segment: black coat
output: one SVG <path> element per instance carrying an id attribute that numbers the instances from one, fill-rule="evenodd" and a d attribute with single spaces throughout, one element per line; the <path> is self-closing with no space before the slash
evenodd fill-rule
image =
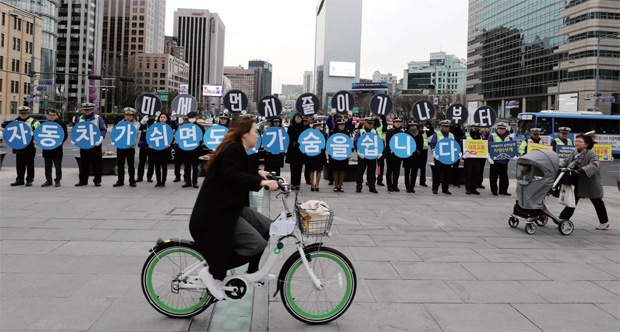
<path id="1" fill-rule="evenodd" d="M 327 164 L 326 149 L 327 148 L 323 148 L 319 154 L 315 156 L 309 156 L 305 155 L 305 165 L 308 171 L 322 171 L 325 164 L 326 165 Z M 323 135 L 325 139 L 326 142 L 328 138 L 327 135 L 324 131 L 320 131 Z"/>
<path id="2" fill-rule="evenodd" d="M 413 137 L 416 144 L 416 151 L 409 157 L 404 159 L 403 166 L 409 168 L 418 166 L 422 167 L 420 158 L 420 151 L 423 149 L 424 139 L 422 131 L 418 130 L 417 135 L 414 135 L 410 129 L 404 132 Z"/>
<path id="3" fill-rule="evenodd" d="M 346 169 L 348 165 L 348 158 L 343 160 L 337 160 L 333 159 L 330 155 L 329 160 L 330 168 L 332 171 L 335 170 L 346 170 Z M 351 136 L 349 132 L 346 128 L 341 131 L 340 132 L 337 128 L 329 135 L 332 136 L 338 133 L 341 133 L 347 136 Z"/>
<path id="4" fill-rule="evenodd" d="M 285 162 L 290 164 L 293 163 L 304 163 L 305 155 L 299 150 L 300 145 L 298 141 L 300 134 L 307 129 L 303 124 L 298 124 L 292 123 L 288 128 L 287 132 L 289 137 L 289 145 Z"/>
<path id="5" fill-rule="evenodd" d="M 394 127 L 389 129 L 386 133 L 385 138 L 385 145 L 384 152 L 383 154 L 387 157 L 393 157 L 389 154 L 391 154 L 390 143 L 391 138 L 398 133 L 402 133 L 403 132 L 403 128 L 398 128 Z"/>
<path id="6" fill-rule="evenodd" d="M 12 149 L 13 154 L 35 154 L 36 152 L 36 148 L 34 140 L 34 137 L 33 137 L 30 142 L 27 146 L 21 149 Z M 33 136 L 34 136 L 35 127 L 40 123 L 35 119 L 31 122 L 31 128 Z M 19 117 L 14 121 L 20 121 L 25 122 L 31 117 L 25 118 L 27 119 L 22 119 Z M 7 139 L 6 136 L 5 139 Z M 7 134 L 6 132 L 5 135 Z"/>
<path id="7" fill-rule="evenodd" d="M 225 256 L 231 252 L 231 243 L 234 230 L 237 220 L 244 206 L 249 206 L 249 190 L 259 191 L 262 179 L 258 174 L 258 170 L 249 170 L 249 159 L 245 149 L 241 143 L 233 143 L 220 154 L 206 173 L 205 178 L 197 198 L 190 218 L 189 227 L 191 235 L 209 264 L 225 264 Z M 220 265 L 219 269 L 226 268 Z"/>
<path id="8" fill-rule="evenodd" d="M 44 158 L 55 157 L 62 157 L 63 155 L 63 146 L 68 137 L 68 133 L 66 124 L 58 119 L 55 122 L 59 124 L 63 130 L 64 132 L 63 145 L 60 146 L 51 150 L 43 150 L 42 155 Z"/>

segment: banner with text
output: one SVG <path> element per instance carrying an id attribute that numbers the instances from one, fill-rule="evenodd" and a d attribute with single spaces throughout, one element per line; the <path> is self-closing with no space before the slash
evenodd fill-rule
<path id="1" fill-rule="evenodd" d="M 527 146 L 527 153 L 529 153 L 534 150 L 552 150 L 552 146 L 548 145 L 530 142 L 529 142 Z"/>
<path id="2" fill-rule="evenodd" d="M 494 160 L 504 160 L 511 159 L 518 156 L 518 149 L 516 141 L 508 141 L 504 142 L 489 142 L 488 146 L 489 156 Z"/>
<path id="3" fill-rule="evenodd" d="M 595 144 L 592 150 L 598 155 L 599 161 L 602 161 L 607 162 L 612 161 L 612 145 L 610 144 Z"/>
<path id="4" fill-rule="evenodd" d="M 463 140 L 463 158 L 487 158 L 488 154 L 488 141 L 484 140 L 475 140 Z"/>

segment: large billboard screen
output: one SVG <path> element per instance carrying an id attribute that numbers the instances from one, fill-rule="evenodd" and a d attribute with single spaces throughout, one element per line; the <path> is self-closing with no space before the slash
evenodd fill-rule
<path id="1" fill-rule="evenodd" d="M 445 52 L 433 52 L 435 53 L 430 53 L 430 66 L 444 66 L 445 64 Z"/>
<path id="2" fill-rule="evenodd" d="M 203 91 L 202 95 L 204 96 L 211 97 L 221 97 L 222 95 L 222 86 L 220 85 L 203 85 Z"/>
<path id="3" fill-rule="evenodd" d="M 329 76 L 338 77 L 356 77 L 356 62 L 342 62 L 330 61 Z"/>

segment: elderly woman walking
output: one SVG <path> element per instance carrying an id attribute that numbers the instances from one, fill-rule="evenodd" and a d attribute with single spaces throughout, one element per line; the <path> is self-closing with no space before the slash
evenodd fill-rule
<path id="1" fill-rule="evenodd" d="M 604 230 L 609 229 L 609 221 L 605 205 L 602 199 L 604 194 L 600 174 L 600 166 L 597 154 L 592 149 L 594 142 L 593 138 L 584 134 L 576 135 L 574 142 L 576 149 L 561 163 L 560 167 L 566 167 L 574 161 L 575 163 L 573 167 L 576 173 L 574 181 L 575 189 L 575 206 L 581 198 L 589 198 L 594 206 L 600 223 L 595 229 Z M 565 207 L 559 217 L 561 220 L 568 219 L 573 215 L 575 208 Z"/>

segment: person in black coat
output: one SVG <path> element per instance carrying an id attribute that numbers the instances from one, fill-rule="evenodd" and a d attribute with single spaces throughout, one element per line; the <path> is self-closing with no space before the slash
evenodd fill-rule
<path id="1" fill-rule="evenodd" d="M 182 153 L 184 160 L 184 180 L 185 182 L 182 186 L 182 188 L 189 188 L 187 187 L 199 188 L 198 183 L 198 173 L 199 157 L 205 154 L 203 148 L 204 143 L 201 141 L 198 147 L 192 150 L 186 151 Z M 197 112 L 189 112 L 187 115 L 187 121 L 190 123 L 196 123 L 197 119 Z M 205 131 L 202 125 L 198 125 L 201 131 L 201 136 L 199 137 L 204 137 Z"/>
<path id="2" fill-rule="evenodd" d="M 386 178 L 388 192 L 399 192 L 398 184 L 402 159 L 394 154 L 391 150 L 389 144 L 392 137 L 398 133 L 403 132 L 402 125 L 402 120 L 398 117 L 393 119 L 393 127 L 388 130 L 385 137 L 385 154 L 387 163 Z"/>
<path id="3" fill-rule="evenodd" d="M 327 163 L 325 148 L 323 148 L 319 154 L 315 156 L 305 156 L 305 168 L 309 172 L 311 187 L 311 191 L 319 191 L 319 185 L 321 177 L 322 172 L 324 167 Z M 327 141 L 327 134 L 321 130 L 323 123 L 321 122 L 315 122 L 312 129 L 318 130 L 324 137 L 325 141 Z"/>
<path id="4" fill-rule="evenodd" d="M 460 184 L 462 183 L 462 169 L 459 168 L 460 160 L 456 160 L 458 161 L 451 165 L 452 173 L 452 183 L 455 187 L 460 188 Z M 454 135 L 455 140 L 460 147 L 461 151 L 463 151 L 463 147 L 462 143 L 465 138 L 465 133 L 461 127 L 457 123 L 451 126 L 450 132 Z"/>
<path id="5" fill-rule="evenodd" d="M 284 153 L 275 154 L 265 151 L 264 163 L 264 167 L 265 171 L 270 172 L 275 172 L 279 177 L 281 169 L 284 165 Z M 275 116 L 268 120 L 269 127 L 275 126 L 276 127 L 281 127 L 282 120 L 279 116 Z M 262 144 L 265 146 L 265 143 Z"/>
<path id="6" fill-rule="evenodd" d="M 412 136 L 416 143 L 416 151 L 409 157 L 403 160 L 405 183 L 406 192 L 411 193 L 415 193 L 415 183 L 417 175 L 419 169 L 426 166 L 421 153 L 423 149 L 425 139 L 422 130 L 419 129 L 418 124 L 414 121 L 408 122 L 408 130 L 404 132 Z"/>
<path id="7" fill-rule="evenodd" d="M 334 192 L 344 192 L 343 188 L 342 188 L 346 170 L 348 166 L 348 158 L 343 160 L 335 160 L 330 155 L 329 160 L 329 166 L 333 176 L 334 182 Z M 343 120 L 338 120 L 336 123 L 336 127 L 330 135 L 330 137 L 338 133 L 341 133 L 347 136 L 351 136 L 349 132 L 345 127 L 346 122 Z"/>
<path id="8" fill-rule="evenodd" d="M 63 130 L 64 134 L 63 141 L 59 145 L 59 146 L 51 150 L 43 150 L 42 154 L 45 164 L 45 172 L 46 182 L 41 185 L 41 187 L 47 187 L 52 185 L 52 163 L 55 168 L 55 175 L 54 184 L 56 188 L 61 186 L 60 182 L 62 178 L 63 145 L 68 137 L 67 127 L 65 123 L 58 118 L 58 111 L 54 109 L 50 109 L 48 112 L 49 121 L 54 122 L 59 124 Z"/>
<path id="9" fill-rule="evenodd" d="M 15 182 L 10 184 L 10 186 L 18 186 L 22 185 L 31 186 L 34 180 L 35 171 L 34 160 L 36 153 L 36 147 L 33 138 L 28 145 L 21 149 L 12 149 L 12 153 L 16 154 L 16 170 L 17 176 Z M 34 132 L 40 123 L 35 119 L 30 117 L 30 107 L 26 106 L 22 106 L 18 108 L 19 117 L 14 121 L 20 121 L 25 122 L 28 127 Z M 6 123 L 2 125 L 6 128 Z M 26 177 L 26 182 L 24 182 L 24 177 Z"/>
<path id="10" fill-rule="evenodd" d="M 159 150 L 152 149 L 152 146 L 149 145 L 151 162 L 154 164 L 155 172 L 156 177 L 157 181 L 154 187 L 157 188 L 161 188 L 165 187 L 165 183 L 167 179 L 167 164 L 170 159 L 171 155 L 171 145 L 168 145 L 165 149 Z M 158 118 L 157 121 L 171 126 L 171 122 L 169 116 L 165 113 L 161 113 Z"/>
<path id="11" fill-rule="evenodd" d="M 249 208 L 249 190 L 258 191 L 265 186 L 274 192 L 278 187 L 277 181 L 267 179 L 268 173 L 260 170 L 250 170 L 247 150 L 256 146 L 258 138 L 257 125 L 246 115 L 237 119 L 205 167 L 205 178 L 195 203 L 189 223 L 189 230 L 198 249 L 209 265 L 200 271 L 199 275 L 215 298 L 221 299 L 225 296 L 221 281 L 225 278 L 227 270 L 249 262 L 248 273 L 257 272 L 261 256 L 266 246 L 271 222 L 269 218 Z M 273 274 L 265 278 L 274 279 Z"/>
<path id="12" fill-rule="evenodd" d="M 297 112 L 293 117 L 293 119 L 290 124 L 287 131 L 289 138 L 289 145 L 285 162 L 290 164 L 291 180 L 291 184 L 294 188 L 299 189 L 302 171 L 304 164 L 305 156 L 299 148 L 300 144 L 298 140 L 301 133 L 307 129 L 304 125 L 302 116 Z"/>

